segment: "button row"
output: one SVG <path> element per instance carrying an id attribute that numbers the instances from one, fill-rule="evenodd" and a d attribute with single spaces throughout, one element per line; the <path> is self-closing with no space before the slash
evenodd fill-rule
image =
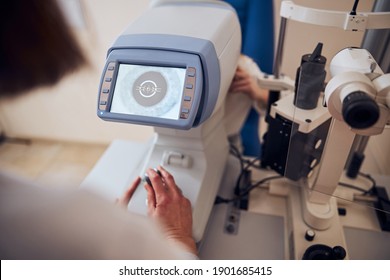
<path id="1" fill-rule="evenodd" d="M 187 119 L 190 112 L 194 96 L 195 87 L 196 75 L 196 70 L 194 67 L 191 67 L 187 68 L 186 76 L 184 90 L 184 94 L 180 118 L 185 119 Z"/>
<path id="2" fill-rule="evenodd" d="M 105 111 L 107 108 L 108 100 L 111 87 L 111 83 L 112 81 L 115 68 L 115 62 L 110 62 L 106 69 L 106 71 L 104 75 L 103 81 L 99 98 L 99 110 Z"/>

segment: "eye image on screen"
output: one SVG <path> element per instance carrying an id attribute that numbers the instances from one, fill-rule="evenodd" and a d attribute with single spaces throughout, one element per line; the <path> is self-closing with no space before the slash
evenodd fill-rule
<path id="1" fill-rule="evenodd" d="M 170 119 L 179 119 L 180 109 L 186 69 L 182 68 L 147 66 L 124 64 L 120 64 L 119 68 L 110 111 L 114 113 L 118 113 L 135 115 L 156 117 Z"/>

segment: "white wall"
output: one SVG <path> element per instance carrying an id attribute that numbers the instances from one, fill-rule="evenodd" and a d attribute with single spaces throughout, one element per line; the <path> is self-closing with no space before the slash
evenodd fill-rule
<path id="1" fill-rule="evenodd" d="M 105 122 L 99 119 L 96 115 L 97 92 L 102 68 L 105 62 L 106 51 L 110 45 L 126 26 L 146 9 L 149 4 L 149 0 L 80 0 L 83 10 L 85 27 L 76 24 L 75 31 L 90 61 L 90 65 L 81 71 L 66 78 L 56 86 L 52 88 L 41 88 L 22 99 L 4 102 L 0 102 L 0 126 L 9 136 L 57 139 L 75 141 L 109 143 L 112 139 L 119 138 L 143 141 L 149 138 L 153 132 L 152 128 L 119 123 Z M 294 78 L 296 69 L 299 65 L 301 56 L 312 51 L 318 42 L 324 43 L 323 54 L 330 60 L 332 56 L 342 48 L 349 46 L 360 46 L 363 34 L 359 32 L 345 32 L 341 30 L 288 21 L 287 32 L 282 67 L 282 72 Z M 378 173 L 390 174 L 390 132 L 386 131 L 383 135 L 371 139 L 367 150 L 369 154 L 365 164 L 369 170 L 374 170 Z M 312 7 L 345 11 L 350 9 L 354 1 L 327 0 L 295 0 L 294 3 Z M 360 1 L 358 11 L 370 11 L 374 0 Z M 277 34 L 279 29 L 279 9 L 281 0 L 274 0 L 275 6 L 275 20 Z"/>

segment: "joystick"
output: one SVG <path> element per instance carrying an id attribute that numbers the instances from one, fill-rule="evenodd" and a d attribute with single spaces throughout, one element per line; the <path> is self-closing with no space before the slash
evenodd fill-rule
<path id="1" fill-rule="evenodd" d="M 152 185 L 151 181 L 148 175 L 147 174 L 146 172 L 144 175 L 144 179 L 143 177 L 144 181 L 146 181 L 151 187 Z M 162 175 L 160 171 L 161 170 L 159 170 L 156 168 L 152 169 L 161 177 Z"/>

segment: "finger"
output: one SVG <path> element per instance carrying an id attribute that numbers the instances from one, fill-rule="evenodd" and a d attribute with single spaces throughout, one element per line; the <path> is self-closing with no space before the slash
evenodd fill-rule
<path id="1" fill-rule="evenodd" d="M 150 214 L 153 212 L 156 207 L 156 199 L 154 190 L 149 184 L 145 184 L 144 187 L 146 189 L 147 193 L 147 202 L 148 210 Z"/>
<path id="2" fill-rule="evenodd" d="M 244 78 L 243 78 L 239 80 L 235 81 L 235 85 L 241 85 L 250 84 L 251 81 L 250 77 L 246 77 Z"/>
<path id="3" fill-rule="evenodd" d="M 168 190 L 170 190 L 177 193 L 181 193 L 175 182 L 174 177 L 167 171 L 161 166 L 158 167 L 158 168 L 160 171 L 164 180 L 166 183 Z"/>
<path id="4" fill-rule="evenodd" d="M 151 186 L 153 189 L 155 194 L 156 202 L 156 203 L 166 195 L 166 190 L 167 190 L 163 183 L 162 179 L 155 170 L 149 168 L 147 171 L 146 171 L 152 184 Z"/>
<path id="5" fill-rule="evenodd" d="M 248 75 L 246 71 L 245 72 L 242 68 L 238 67 L 240 68 L 237 68 L 237 70 L 235 74 L 235 78 L 237 79 L 241 79 L 246 77 Z"/>
<path id="6" fill-rule="evenodd" d="M 117 204 L 118 203 L 124 206 L 127 206 L 134 193 L 138 186 L 141 180 L 142 179 L 138 176 L 133 182 L 131 185 L 125 192 L 121 198 L 117 200 Z"/>
<path id="7" fill-rule="evenodd" d="M 246 78 L 244 79 L 238 80 L 233 83 L 232 84 L 232 88 L 237 89 L 238 87 L 242 87 L 244 86 L 249 87 L 251 83 L 251 80 Z"/>
<path id="8" fill-rule="evenodd" d="M 235 87 L 235 89 L 234 93 L 250 93 L 250 89 L 249 86 L 245 85 L 241 85 L 243 86 L 239 86 Z"/>

